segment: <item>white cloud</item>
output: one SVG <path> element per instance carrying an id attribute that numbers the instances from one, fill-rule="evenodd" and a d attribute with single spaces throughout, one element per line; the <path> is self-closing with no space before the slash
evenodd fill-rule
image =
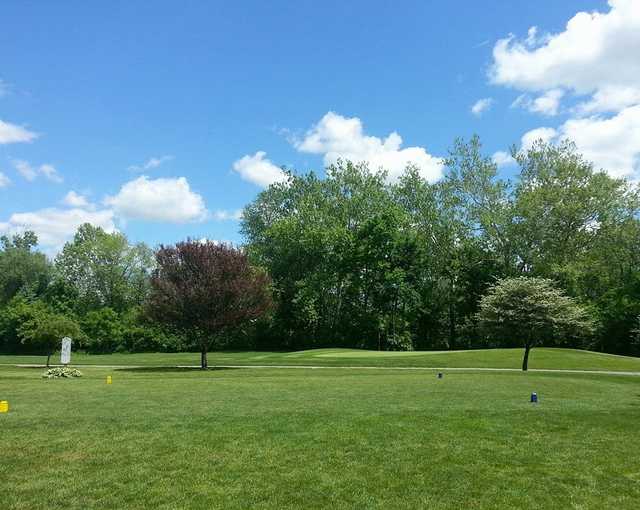
<path id="1" fill-rule="evenodd" d="M 554 143 L 566 139 L 572 140 L 585 158 L 612 175 L 637 180 L 640 176 L 640 57 L 640 0 L 609 0 L 609 12 L 579 12 L 569 20 L 564 31 L 539 37 L 535 29 L 530 30 L 527 39 L 519 42 L 513 35 L 497 42 L 493 51 L 494 62 L 489 77 L 494 83 L 511 87 L 526 92 L 513 102 L 515 106 L 522 106 L 533 112 L 554 115 L 559 112 L 561 99 L 570 91 L 580 99 L 578 105 L 567 111 L 572 116 L 559 126 L 538 128 L 525 133 L 522 139 L 522 146 L 525 150 L 538 138 Z M 531 100 L 529 93 L 540 93 L 539 97 Z"/>
<path id="2" fill-rule="evenodd" d="M 303 139 L 293 142 L 296 149 L 303 152 L 323 155 L 325 165 L 330 165 L 340 158 L 356 162 L 367 161 L 372 170 L 383 168 L 388 171 L 390 180 L 396 180 L 410 163 L 417 166 L 423 178 L 432 182 L 438 180 L 442 175 L 443 163 L 442 159 L 428 154 L 423 147 L 413 147 L 401 148 L 402 139 L 398 133 L 392 132 L 384 139 L 364 134 L 361 120 L 357 117 L 347 118 L 333 112 L 328 112 L 321 120 L 308 131 Z"/>
<path id="3" fill-rule="evenodd" d="M 498 151 L 493 154 L 492 159 L 495 164 L 499 167 L 503 167 L 512 165 L 516 163 L 515 159 L 511 155 L 510 153 L 503 151 Z"/>
<path id="4" fill-rule="evenodd" d="M 229 211 L 227 210 L 219 210 L 215 211 L 212 215 L 213 218 L 220 221 L 230 221 L 228 220 L 235 221 L 242 219 L 242 212 L 241 208 L 236 210 Z"/>
<path id="5" fill-rule="evenodd" d="M 540 141 L 546 143 L 550 142 L 557 137 L 558 133 L 555 129 L 547 127 L 541 127 L 529 131 L 522 136 L 521 142 L 521 146 L 522 150 L 528 150 L 533 146 L 535 142 Z"/>
<path id="6" fill-rule="evenodd" d="M 105 204 L 114 208 L 115 215 L 124 220 L 133 219 L 174 223 L 183 223 L 203 220 L 208 216 L 202 196 L 192 191 L 186 177 L 150 179 L 146 176 L 141 176 L 136 179 L 125 183 L 117 194 L 106 198 Z"/>
<path id="7" fill-rule="evenodd" d="M 537 40 L 537 26 L 533 26 L 528 29 L 528 34 L 526 40 L 525 38 L 525 43 L 528 47 L 532 47 L 536 44 Z"/>
<path id="8" fill-rule="evenodd" d="M 471 108 L 471 112 L 476 116 L 481 116 L 484 112 L 489 110 L 493 103 L 493 98 L 484 98 L 480 99 L 473 104 Z"/>
<path id="9" fill-rule="evenodd" d="M 169 155 L 165 155 L 158 157 L 153 157 L 149 158 L 146 162 L 141 165 L 132 165 L 128 167 L 128 171 L 139 172 L 154 169 L 160 166 L 164 163 L 173 159 L 173 156 Z"/>
<path id="10" fill-rule="evenodd" d="M 232 246 L 237 247 L 237 243 L 232 242 L 234 241 L 225 240 L 213 239 L 205 237 L 203 237 L 197 240 L 200 244 L 212 243 L 216 245 L 221 245 Z"/>
<path id="11" fill-rule="evenodd" d="M 497 41 L 493 51 L 494 62 L 490 72 L 490 79 L 494 83 L 532 92 L 547 91 L 554 89 L 568 89 L 579 95 L 594 94 L 594 98 L 580 107 L 588 112 L 601 111 L 617 111 L 637 102 L 640 87 L 640 3 L 636 0 L 609 0 L 610 9 L 607 13 L 595 12 L 579 12 L 569 20 L 563 32 L 538 38 L 536 29 L 530 29 L 526 41 L 519 41 L 513 36 Z"/>
<path id="12" fill-rule="evenodd" d="M 21 160 L 13 160 L 12 162 L 17 171 L 27 180 L 31 182 L 36 179 L 37 175 L 37 170 L 32 167 L 27 161 Z"/>
<path id="13" fill-rule="evenodd" d="M 39 167 L 39 172 L 49 180 L 53 182 L 59 183 L 63 182 L 63 178 L 59 174 L 54 166 L 49 164 L 44 164 Z"/>
<path id="14" fill-rule="evenodd" d="M 0 144 L 5 144 L 25 142 L 31 142 L 39 135 L 30 131 L 25 128 L 0 120 Z"/>
<path id="15" fill-rule="evenodd" d="M 252 155 L 246 155 L 233 163 L 233 169 L 245 180 L 263 187 L 266 187 L 273 183 L 286 181 L 287 177 L 285 173 L 268 159 L 264 151 L 259 151 Z"/>
<path id="16" fill-rule="evenodd" d="M 89 208 L 92 207 L 87 198 L 84 196 L 72 190 L 65 195 L 62 201 L 65 205 L 72 207 Z"/>
<path id="17" fill-rule="evenodd" d="M 16 169 L 27 181 L 32 182 L 40 175 L 53 182 L 58 183 L 63 182 L 63 179 L 54 166 L 50 164 L 45 164 L 35 167 L 25 160 L 12 160 L 13 165 Z"/>
<path id="18" fill-rule="evenodd" d="M 530 147 L 534 140 L 541 138 L 547 142 L 557 142 L 561 140 L 568 139 L 575 142 L 578 150 L 588 160 L 594 163 L 596 168 L 605 170 L 614 177 L 627 177 L 631 179 L 637 179 L 640 172 L 640 105 L 625 109 L 611 118 L 596 116 L 569 119 L 556 130 L 551 128 L 540 128 L 527 132 L 522 138 L 523 149 Z"/>
<path id="19" fill-rule="evenodd" d="M 11 182 L 11 181 L 4 173 L 0 172 L 0 188 L 8 186 Z"/>
<path id="20" fill-rule="evenodd" d="M 628 87 L 604 86 L 595 93 L 589 101 L 581 103 L 577 108 L 578 114 L 589 114 L 607 112 L 618 112 L 629 106 L 636 104 L 640 104 L 640 87 Z"/>
<path id="21" fill-rule="evenodd" d="M 108 232 L 113 232 L 115 228 L 113 220 L 113 211 L 109 210 L 90 211 L 80 208 L 65 209 L 47 208 L 36 211 L 12 214 L 6 222 L 0 224 L 0 232 L 11 234 L 31 230 L 37 234 L 40 245 L 45 252 L 52 255 L 60 251 L 64 244 L 71 239 L 80 225 L 88 223 L 101 227 Z"/>
<path id="22" fill-rule="evenodd" d="M 512 103 L 512 107 L 522 107 L 533 113 L 538 113 L 549 116 L 554 116 L 558 114 L 561 100 L 565 93 L 562 89 L 551 89 L 539 96 L 532 99 L 526 94 L 521 95 Z"/>

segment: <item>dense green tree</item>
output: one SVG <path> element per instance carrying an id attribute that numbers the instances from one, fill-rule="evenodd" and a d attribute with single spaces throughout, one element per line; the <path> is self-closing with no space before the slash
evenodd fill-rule
<path id="1" fill-rule="evenodd" d="M 563 278 L 563 273 L 577 261 L 581 263 L 598 242 L 613 233 L 611 229 L 633 218 L 638 212 L 638 197 L 624 180 L 613 178 L 601 171 L 594 171 L 593 166 L 582 158 L 572 143 L 566 142 L 559 145 L 537 143 L 529 150 L 515 155 L 520 168 L 519 179 L 514 191 L 513 227 L 511 235 L 517 247 L 517 254 L 521 271 Z"/>
<path id="2" fill-rule="evenodd" d="M 30 230 L 22 234 L 18 234 L 11 237 L 5 236 L 0 237 L 0 305 L 5 304 L 20 292 L 35 296 L 40 295 L 46 290 L 51 278 L 51 265 L 45 255 L 35 250 L 37 243 L 37 236 Z"/>
<path id="3" fill-rule="evenodd" d="M 467 238 L 479 243 L 485 252 L 500 262 L 504 272 L 510 272 L 515 260 L 513 242 L 510 231 L 513 220 L 512 186 L 510 182 L 498 178 L 497 167 L 495 163 L 481 152 L 482 148 L 479 137 L 475 136 L 467 143 L 460 139 L 456 140 L 453 147 L 445 161 L 446 173 L 443 185 L 445 195 L 442 200 L 442 211 L 449 219 L 449 223 L 455 227 L 454 238 L 458 244 Z"/>
<path id="4" fill-rule="evenodd" d="M 505 278 L 496 283 L 480 301 L 477 317 L 480 329 L 490 340 L 505 343 L 515 341 L 522 344 L 525 348 L 522 369 L 527 370 L 530 350 L 537 345 L 551 345 L 571 339 L 578 342 L 591 336 L 595 329 L 594 321 L 586 309 L 556 287 L 551 280 L 533 277 Z"/>
<path id="5" fill-rule="evenodd" d="M 84 223 L 77 231 L 72 242 L 67 243 L 54 261 L 57 273 L 64 283 L 72 287 L 78 295 L 81 312 L 107 307 L 119 312 L 144 301 L 148 288 L 149 275 L 153 267 L 153 253 L 145 244 L 130 245 L 124 235 L 118 232 L 108 233 L 101 228 Z"/>
<path id="6" fill-rule="evenodd" d="M 327 177 L 321 180 L 313 173 L 301 176 L 291 175 L 288 182 L 272 186 L 263 192 L 245 210 L 242 230 L 249 241 L 248 251 L 255 264 L 267 268 L 273 280 L 279 305 L 274 316 L 274 335 L 280 341 L 284 340 L 289 347 L 315 346 L 345 343 L 373 347 L 377 342 L 355 333 L 363 326 L 362 320 L 369 315 L 354 304 L 367 299 L 356 290 L 361 289 L 367 268 L 358 267 L 354 273 L 354 262 L 361 229 L 371 228 L 371 221 L 378 221 L 393 203 L 386 187 L 384 174 L 370 172 L 366 166 L 341 161 L 327 169 Z M 379 329 L 368 322 L 364 325 L 368 331 Z"/>
<path id="7" fill-rule="evenodd" d="M 254 267 L 271 275 L 275 312 L 251 325 L 216 338 L 216 344 L 263 348 L 298 348 L 328 346 L 347 346 L 382 349 L 451 349 L 484 345 L 486 341 L 478 329 L 480 299 L 497 279 L 524 276 L 552 279 L 562 291 L 584 305 L 599 324 L 598 332 L 589 339 L 588 348 L 625 354 L 640 354 L 637 319 L 640 314 L 640 198 L 637 186 L 593 168 L 569 142 L 552 145 L 539 142 L 526 150 L 511 152 L 520 171 L 510 180 L 501 178 L 495 163 L 483 153 L 479 137 L 456 141 L 444 163 L 444 178 L 432 184 L 412 165 L 395 181 L 382 170 L 373 172 L 365 163 L 339 161 L 326 169 L 326 175 L 287 173 L 287 179 L 265 189 L 244 209 L 242 231 L 247 243 L 243 250 Z M 4 350 L 31 350 L 35 345 L 22 344 L 18 331 L 38 306 L 76 322 L 88 333 L 84 348 L 98 353 L 119 350 L 174 350 L 200 348 L 202 334 L 193 336 L 140 312 L 150 289 L 150 276 L 156 262 L 146 245 L 130 245 L 124 236 L 84 224 L 55 260 L 54 268 L 36 248 L 37 240 L 32 232 L 0 239 L 0 344 Z M 587 346 L 584 338 L 567 337 L 557 341 L 566 346 Z M 508 345 L 521 339 L 502 339 L 499 345 Z"/>
<path id="8" fill-rule="evenodd" d="M 554 279 L 572 295 L 592 304 L 599 316 L 602 326 L 600 333 L 594 340 L 594 346 L 604 350 L 630 354 L 630 334 L 635 318 L 640 311 L 640 226 L 638 216 L 640 210 L 637 190 L 623 179 L 617 179 L 597 170 L 578 153 L 572 143 L 566 142 L 559 145 L 537 144 L 527 151 L 515 155 L 521 169 L 514 195 L 514 224 L 511 233 L 522 272 Z"/>
<path id="9" fill-rule="evenodd" d="M 120 347 L 122 351 L 124 328 L 124 322 L 117 312 L 107 306 L 99 309 L 87 312 L 81 319 L 81 327 L 87 338 L 85 343 L 85 347 L 89 352 L 100 353 L 107 353 L 116 351 Z"/>
<path id="10" fill-rule="evenodd" d="M 62 338 L 69 336 L 78 343 L 82 340 L 83 334 L 77 322 L 71 317 L 54 312 L 41 301 L 29 302 L 23 301 L 18 304 L 16 312 L 19 318 L 19 324 L 17 328 L 17 334 L 22 344 L 26 345 L 30 350 L 44 353 L 47 357 L 47 366 L 49 366 L 51 355 L 60 347 Z"/>
<path id="11" fill-rule="evenodd" d="M 463 333 L 462 326 L 475 311 L 477 300 L 495 272 L 495 257 L 475 233 L 468 217 L 461 213 L 460 199 L 452 180 L 435 184 L 424 182 L 416 168 L 410 167 L 397 183 L 390 183 L 385 173 L 372 173 L 366 165 L 340 161 L 327 169 L 327 177 L 319 180 L 314 174 L 290 176 L 289 182 L 267 188 L 244 212 L 243 229 L 253 261 L 268 269 L 274 281 L 278 306 L 273 323 L 274 335 L 280 340 L 284 336 L 291 347 L 309 347 L 321 345 L 339 345 L 374 348 L 454 347 Z"/>

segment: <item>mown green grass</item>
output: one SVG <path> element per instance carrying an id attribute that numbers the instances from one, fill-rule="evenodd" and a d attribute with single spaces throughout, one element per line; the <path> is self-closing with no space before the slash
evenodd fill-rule
<path id="1" fill-rule="evenodd" d="M 41 380 L 42 369 L 0 367 L 0 399 L 10 400 L 11 412 L 0 416 L 0 507 L 4 509 L 174 508 L 276 509 L 299 508 L 637 508 L 640 500 L 640 435 L 636 432 L 640 417 L 640 377 L 541 373 L 447 372 L 442 380 L 433 373 L 412 371 L 235 369 L 207 370 L 84 368 L 85 377 L 77 380 Z M 540 404 L 528 403 L 531 390 L 540 393 Z M 113 375 L 113 385 L 105 385 L 106 374 Z"/>
<path id="2" fill-rule="evenodd" d="M 346 366 L 411 367 L 449 367 L 468 368 L 475 367 L 498 368 L 521 368 L 523 349 L 494 349 L 463 351 L 420 351 L 404 352 L 372 351 L 352 349 L 318 349 L 292 352 L 212 352 L 209 356 L 209 364 L 214 365 L 281 365 Z M 636 358 L 572 349 L 538 348 L 532 350 L 529 364 L 529 368 L 554 369 L 640 371 L 640 358 Z M 199 365 L 199 353 L 154 353 L 93 355 L 73 353 L 72 362 L 76 364 L 103 365 L 125 365 L 160 366 Z M 5 363 L 41 364 L 47 359 L 41 356 L 0 356 L 0 364 Z M 54 356 L 51 361 L 59 363 L 59 356 Z"/>

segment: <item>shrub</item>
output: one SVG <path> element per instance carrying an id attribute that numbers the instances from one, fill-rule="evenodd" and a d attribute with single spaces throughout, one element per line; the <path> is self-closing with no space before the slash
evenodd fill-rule
<path id="1" fill-rule="evenodd" d="M 121 317 L 112 309 L 106 307 L 88 312 L 83 318 L 81 322 L 83 330 L 87 337 L 85 347 L 88 352 L 93 353 L 113 353 L 121 342 L 122 332 Z"/>
<path id="2" fill-rule="evenodd" d="M 46 371 L 41 377 L 49 379 L 60 378 L 75 378 L 82 377 L 82 374 L 79 370 L 64 366 L 66 367 L 60 367 L 52 368 Z"/>

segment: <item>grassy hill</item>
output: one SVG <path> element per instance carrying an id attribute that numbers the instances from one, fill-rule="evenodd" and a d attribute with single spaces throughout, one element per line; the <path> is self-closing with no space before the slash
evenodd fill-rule
<path id="1" fill-rule="evenodd" d="M 474 367 L 497 368 L 521 368 L 523 349 L 493 349 L 462 351 L 421 351 L 399 352 L 374 351 L 351 349 L 316 349 L 311 350 L 281 353 L 267 352 L 211 352 L 209 358 L 209 364 L 214 365 L 301 365 L 334 367 L 347 366 L 367 367 L 443 367 L 465 368 Z M 533 369 L 564 369 L 587 370 L 640 371 L 640 358 L 636 358 L 572 349 L 544 348 L 534 348 L 528 366 Z M 199 365 L 199 353 L 156 353 L 91 355 L 74 353 L 71 360 L 75 364 L 100 365 L 161 366 Z M 45 358 L 41 356 L 0 356 L 0 364 L 42 364 Z M 54 362 L 59 361 L 59 357 L 53 357 Z"/>

